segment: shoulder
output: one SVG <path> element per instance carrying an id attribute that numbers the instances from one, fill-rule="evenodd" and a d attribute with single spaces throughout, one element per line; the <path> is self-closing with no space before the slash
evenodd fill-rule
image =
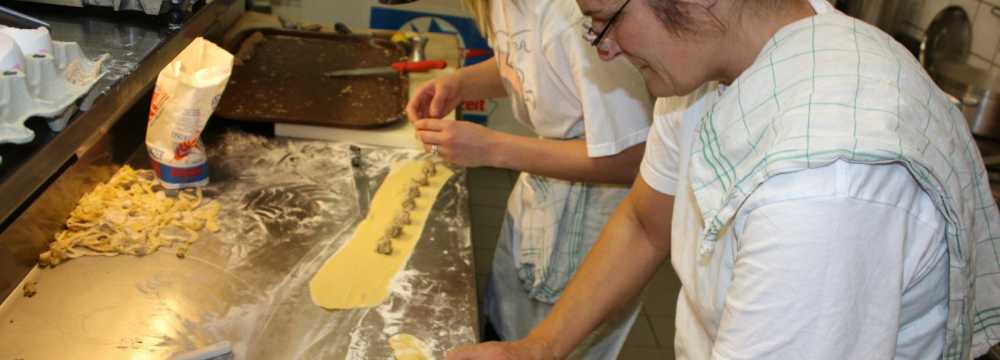
<path id="1" fill-rule="evenodd" d="M 737 215 L 744 218 L 758 209 L 781 204 L 805 208 L 814 207 L 829 207 L 832 200 L 851 204 L 852 208 L 863 209 L 867 208 L 876 209 L 880 212 L 900 212 L 924 222 L 938 222 L 941 218 L 930 198 L 904 166 L 899 164 L 858 164 L 839 160 L 826 166 L 770 176 L 749 196 Z"/>

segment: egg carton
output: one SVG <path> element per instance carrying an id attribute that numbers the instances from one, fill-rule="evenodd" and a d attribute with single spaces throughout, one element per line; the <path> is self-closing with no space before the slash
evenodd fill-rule
<path id="1" fill-rule="evenodd" d="M 46 117 L 49 128 L 54 131 L 61 131 L 76 110 L 75 101 L 87 93 L 104 74 L 101 66 L 109 57 L 106 53 L 95 60 L 87 59 L 78 43 L 46 40 L 49 32 L 44 31 L 44 41 L 32 41 L 43 29 L 30 30 L 3 28 L 0 32 L 0 144 L 6 143 L 23 144 L 34 140 L 35 133 L 23 125 L 31 117 Z"/>

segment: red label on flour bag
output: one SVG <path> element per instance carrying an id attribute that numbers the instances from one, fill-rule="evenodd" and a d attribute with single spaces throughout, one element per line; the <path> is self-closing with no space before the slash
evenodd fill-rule
<path id="1" fill-rule="evenodd" d="M 230 76 L 233 64 L 233 57 L 230 53 L 199 36 L 159 73 L 150 106 L 146 137 L 146 144 L 151 160 L 151 165 L 165 188 L 180 188 L 206 185 L 209 179 L 207 157 L 200 139 L 200 134 L 217 105 Z"/>

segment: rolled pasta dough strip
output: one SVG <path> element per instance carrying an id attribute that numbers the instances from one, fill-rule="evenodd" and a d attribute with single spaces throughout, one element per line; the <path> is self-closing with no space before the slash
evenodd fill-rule
<path id="1" fill-rule="evenodd" d="M 420 237 L 429 212 L 441 189 L 454 172 L 439 164 L 435 175 L 428 177 L 428 186 L 422 188 L 421 195 L 414 199 L 415 207 L 410 213 L 411 222 L 402 227 L 402 235 L 392 240 L 393 252 L 387 255 L 376 252 L 378 241 L 393 222 L 407 196 L 412 179 L 423 174 L 424 161 L 406 161 L 388 176 L 373 198 L 368 216 L 360 223 L 354 235 L 338 252 L 331 256 L 310 281 L 309 285 L 311 298 L 315 304 L 328 309 L 345 309 L 371 307 L 379 304 L 385 300 L 392 280 L 408 260 Z"/>

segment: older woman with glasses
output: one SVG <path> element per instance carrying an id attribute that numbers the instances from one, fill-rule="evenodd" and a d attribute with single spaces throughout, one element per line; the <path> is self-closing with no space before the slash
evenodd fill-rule
<path id="1" fill-rule="evenodd" d="M 608 60 L 625 57 L 640 69 L 648 89 L 657 96 L 687 94 L 716 79 L 725 86 L 709 92 L 688 110 L 656 120 L 651 130 L 639 177 L 548 317 L 525 338 L 514 342 L 482 344 L 452 351 L 448 359 L 562 359 L 604 319 L 631 301 L 668 255 L 682 285 L 676 308 L 675 357 L 682 359 L 969 359 L 984 354 L 1000 337 L 1000 219 L 978 149 L 961 114 L 903 47 L 878 29 L 837 12 L 824 0 L 577 0 L 584 13 L 593 19 L 601 56 Z"/>
<path id="2" fill-rule="evenodd" d="M 447 161 L 465 167 L 487 166 L 522 171 L 512 192 L 494 258 L 484 311 L 502 339 L 523 338 L 548 312 L 591 247 L 614 208 L 621 202 L 637 173 L 651 119 L 651 98 L 644 88 L 640 74 L 625 59 L 603 62 L 584 39 L 583 16 L 572 0 L 540 1 L 530 0 L 470 0 L 466 2 L 496 51 L 496 59 L 471 66 L 420 88 L 406 109 L 410 120 L 414 122 L 420 141 Z M 510 96 L 516 118 L 539 136 L 527 137 L 498 132 L 470 122 L 439 120 L 464 100 Z M 577 353 L 588 359 L 615 359 L 636 317 L 637 305 L 632 303 L 622 316 L 591 335 L 591 340 L 576 347 Z"/>

